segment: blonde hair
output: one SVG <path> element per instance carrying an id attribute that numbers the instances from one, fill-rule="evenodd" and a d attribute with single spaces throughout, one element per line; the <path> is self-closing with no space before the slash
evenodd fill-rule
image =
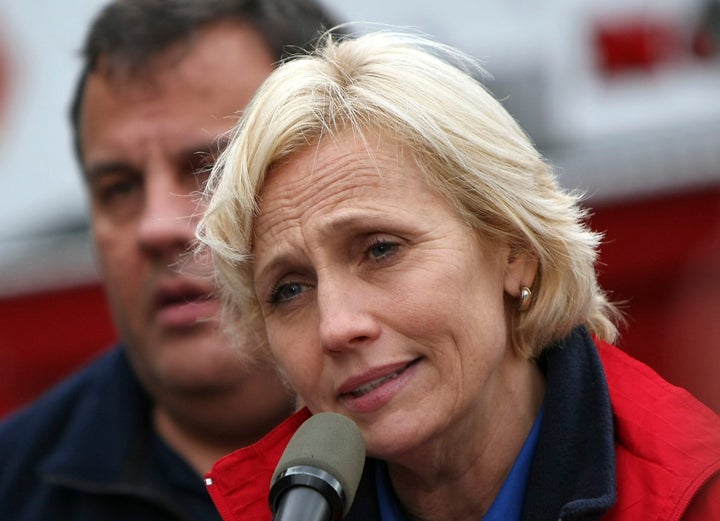
<path id="1" fill-rule="evenodd" d="M 533 289 L 534 298 L 531 308 L 524 312 L 514 311 L 510 319 L 512 342 L 517 351 L 530 359 L 581 323 L 604 340 L 615 340 L 617 312 L 596 282 L 595 263 L 601 236 L 587 228 L 579 195 L 562 189 L 552 171 L 520 127 L 495 98 L 474 78 L 484 72 L 473 60 L 454 48 L 415 35 L 387 32 L 377 32 L 337 41 L 328 35 L 314 52 L 281 65 L 267 80 L 244 113 L 224 154 L 214 168 L 206 194 L 210 199 L 197 233 L 200 240 L 211 249 L 219 274 L 227 288 L 225 301 L 228 320 L 263 334 L 262 319 L 253 288 L 251 251 L 258 196 L 268 171 L 295 152 L 349 131 L 364 136 L 369 130 L 391 138 L 407 148 L 434 187 L 453 205 L 462 219 L 484 239 L 505 241 L 514 252 L 526 252 L 538 259 L 538 271 Z"/>

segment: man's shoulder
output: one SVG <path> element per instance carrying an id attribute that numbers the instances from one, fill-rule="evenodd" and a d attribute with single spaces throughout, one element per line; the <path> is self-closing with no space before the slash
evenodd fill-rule
<path id="1" fill-rule="evenodd" d="M 47 443 L 56 436 L 79 401 L 87 398 L 92 389 L 104 380 L 104 376 L 122 363 L 123 355 L 120 348 L 116 347 L 101 355 L 51 388 L 31 403 L 26 405 L 0 422 L 0 459 L 6 460 L 6 456 L 31 451 L 36 443 L 43 440 Z"/>

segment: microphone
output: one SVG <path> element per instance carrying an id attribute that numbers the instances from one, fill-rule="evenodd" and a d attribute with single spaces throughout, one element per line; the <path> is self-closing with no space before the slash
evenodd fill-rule
<path id="1" fill-rule="evenodd" d="M 272 476 L 269 499 L 274 521 L 341 521 L 350 509 L 362 474 L 365 458 L 365 444 L 359 429 L 351 419 L 336 413 L 320 413 L 312 416 L 301 425 L 289 442 Z"/>

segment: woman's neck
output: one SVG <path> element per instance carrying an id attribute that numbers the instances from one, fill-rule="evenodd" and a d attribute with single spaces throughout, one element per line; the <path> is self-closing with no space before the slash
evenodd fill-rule
<path id="1" fill-rule="evenodd" d="M 510 365 L 498 381 L 499 385 L 491 386 L 487 394 L 479 400 L 475 414 L 470 414 L 469 419 L 440 441 L 393 461 L 388 461 L 388 468 L 395 492 L 409 519 L 420 521 L 444 521 L 478 519 L 489 509 L 501 488 L 529 433 L 542 405 L 546 383 L 542 374 L 534 363 L 521 361 Z"/>

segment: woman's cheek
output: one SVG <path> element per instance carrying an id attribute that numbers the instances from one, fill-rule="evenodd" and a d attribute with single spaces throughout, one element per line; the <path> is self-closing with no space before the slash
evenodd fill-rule
<path id="1" fill-rule="evenodd" d="M 301 385 L 306 384 L 305 380 L 312 378 L 309 374 L 309 365 L 312 355 L 302 345 L 297 342 L 285 341 L 276 337 L 274 338 L 269 335 L 268 337 L 275 362 L 276 362 L 283 372 L 291 385 L 296 388 Z"/>

